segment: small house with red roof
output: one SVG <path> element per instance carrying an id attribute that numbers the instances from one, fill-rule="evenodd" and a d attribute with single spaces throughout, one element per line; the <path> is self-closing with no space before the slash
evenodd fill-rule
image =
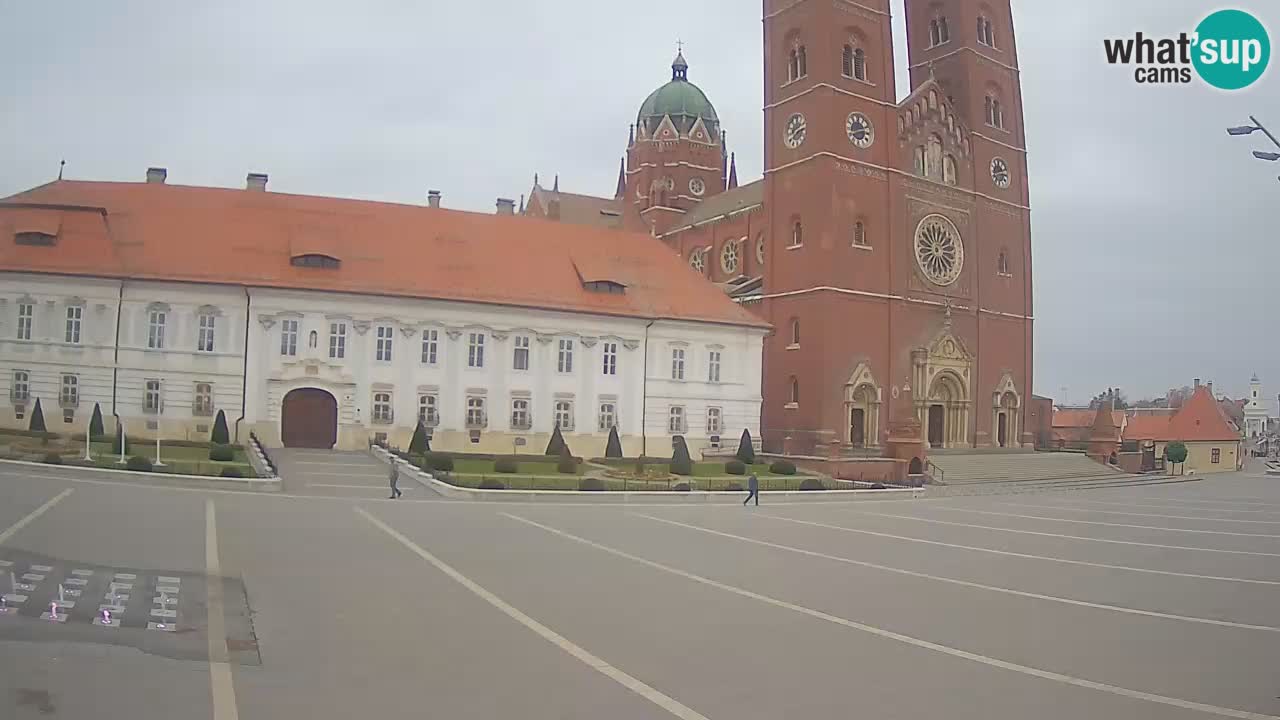
<path id="1" fill-rule="evenodd" d="M 1187 445 L 1188 455 L 1182 469 L 1188 473 L 1210 473 L 1235 471 L 1239 468 L 1241 435 L 1239 431 L 1225 415 L 1219 403 L 1212 395 L 1208 387 L 1197 383 L 1191 395 L 1176 412 L 1169 414 L 1135 414 L 1129 417 L 1122 433 L 1124 441 L 1136 443 L 1144 454 L 1152 458 L 1163 457 L 1165 448 L 1170 442 L 1179 441 Z"/>

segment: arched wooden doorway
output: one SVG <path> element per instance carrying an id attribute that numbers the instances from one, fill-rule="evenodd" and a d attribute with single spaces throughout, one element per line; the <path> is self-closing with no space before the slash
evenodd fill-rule
<path id="1" fill-rule="evenodd" d="M 315 388 L 301 388 L 288 392 L 282 402 L 282 421 L 281 436 L 284 447 L 331 449 L 337 441 L 337 407 L 335 397 L 328 392 Z"/>

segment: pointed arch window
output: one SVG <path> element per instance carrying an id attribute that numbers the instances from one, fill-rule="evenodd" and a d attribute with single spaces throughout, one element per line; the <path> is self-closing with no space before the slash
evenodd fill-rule
<path id="1" fill-rule="evenodd" d="M 999 99 L 987 94 L 984 101 L 985 117 L 985 121 L 987 125 L 998 128 L 1004 129 L 1004 124 L 1002 107 Z"/>
<path id="2" fill-rule="evenodd" d="M 930 21 L 930 47 L 942 44 L 949 41 L 949 28 L 946 16 L 939 16 Z"/>
<path id="3" fill-rule="evenodd" d="M 798 59 L 799 73 L 798 77 L 804 78 L 803 77 L 807 76 L 807 54 L 805 45 L 801 45 L 798 49 Z"/>
<path id="4" fill-rule="evenodd" d="M 791 321 L 791 335 L 789 348 L 798 348 L 800 344 L 800 322 L 798 318 L 793 318 Z"/>
<path id="5" fill-rule="evenodd" d="M 842 74 L 846 77 L 853 77 L 854 73 L 854 50 L 853 46 L 849 44 L 843 45 L 842 66 Z"/>
<path id="6" fill-rule="evenodd" d="M 1006 249 L 1002 249 L 999 253 L 997 263 L 997 269 L 1000 276 L 1010 277 L 1011 276 L 1008 252 Z"/>
<path id="7" fill-rule="evenodd" d="M 789 54 L 788 71 L 788 82 L 792 82 L 807 76 L 807 52 L 806 47 L 797 40 L 794 44 Z"/>
<path id="8" fill-rule="evenodd" d="M 925 159 L 926 155 L 924 146 L 917 146 L 914 150 L 914 171 L 916 175 L 924 177 L 926 173 Z"/>
<path id="9" fill-rule="evenodd" d="M 950 185 L 957 185 L 957 171 L 955 159 L 951 154 L 946 154 L 943 160 L 943 179 L 945 184 Z"/>
<path id="10" fill-rule="evenodd" d="M 866 232 L 865 222 L 862 219 L 855 222 L 853 233 L 853 244 L 855 247 L 868 248 L 870 247 Z"/>
<path id="11" fill-rule="evenodd" d="M 799 402 L 800 390 L 799 379 L 795 376 L 791 376 L 789 382 L 789 406 L 798 406 Z"/>
<path id="12" fill-rule="evenodd" d="M 980 15 L 977 19 L 977 39 L 979 43 L 992 48 L 996 48 L 992 22 L 987 18 Z"/>
<path id="13" fill-rule="evenodd" d="M 867 81 L 866 62 L 866 53 L 861 47 L 854 50 L 853 74 L 854 78 L 861 81 Z"/>
<path id="14" fill-rule="evenodd" d="M 793 219 L 792 227 L 791 242 L 788 248 L 797 248 L 803 246 L 803 228 L 801 220 L 798 217 Z"/>

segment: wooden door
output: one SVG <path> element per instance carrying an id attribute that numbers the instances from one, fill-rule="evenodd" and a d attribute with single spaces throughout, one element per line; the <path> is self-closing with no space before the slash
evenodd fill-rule
<path id="1" fill-rule="evenodd" d="M 1006 413 L 1002 412 L 998 414 L 998 446 L 1003 448 L 1008 446 L 1008 418 Z"/>
<path id="2" fill-rule="evenodd" d="M 929 407 L 928 418 L 928 440 L 931 447 L 942 447 L 944 443 L 944 416 L 945 410 L 942 405 L 933 405 Z"/>
<path id="3" fill-rule="evenodd" d="M 337 411 L 335 398 L 327 392 L 314 388 L 304 388 L 291 391 L 285 397 L 282 403 L 282 442 L 285 447 L 331 449 L 336 442 L 337 432 Z"/>
<path id="4" fill-rule="evenodd" d="M 850 412 L 850 436 L 849 440 L 852 446 L 859 448 L 864 447 L 866 435 L 865 416 L 865 410 L 861 408 L 852 408 Z"/>

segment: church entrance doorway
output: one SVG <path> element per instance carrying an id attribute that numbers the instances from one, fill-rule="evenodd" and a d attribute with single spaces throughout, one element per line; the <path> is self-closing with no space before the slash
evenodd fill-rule
<path id="1" fill-rule="evenodd" d="M 1008 416 L 1004 411 L 998 414 L 998 426 L 997 430 L 998 446 L 1003 448 L 1008 446 Z"/>
<path id="2" fill-rule="evenodd" d="M 284 447 L 295 448 L 332 449 L 337 439 L 337 407 L 335 397 L 328 392 L 315 388 L 301 388 L 289 392 L 282 401 L 282 419 L 281 438 Z"/>
<path id="3" fill-rule="evenodd" d="M 850 410 L 850 421 L 849 440 L 852 446 L 856 448 L 863 448 L 866 444 L 866 413 L 864 409 L 855 407 Z"/>
<path id="4" fill-rule="evenodd" d="M 943 405 L 930 405 L 928 412 L 928 441 L 931 447 L 936 448 L 943 447 L 944 441 L 944 425 L 945 409 Z"/>

